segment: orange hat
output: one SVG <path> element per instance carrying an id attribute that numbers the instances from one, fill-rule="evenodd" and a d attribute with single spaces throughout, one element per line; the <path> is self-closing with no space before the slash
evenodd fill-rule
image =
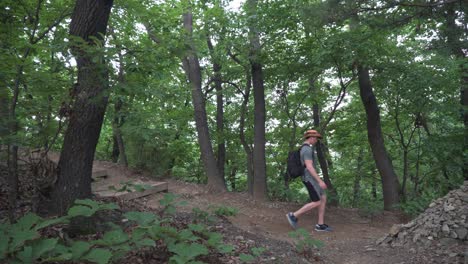
<path id="1" fill-rule="evenodd" d="M 315 137 L 321 139 L 322 137 L 320 133 L 319 133 L 315 130 L 307 130 L 304 134 L 304 139 L 306 139 L 310 137 Z"/>

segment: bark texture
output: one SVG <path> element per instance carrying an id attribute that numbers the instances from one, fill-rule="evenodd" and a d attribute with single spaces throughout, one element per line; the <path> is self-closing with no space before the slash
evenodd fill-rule
<path id="1" fill-rule="evenodd" d="M 368 138 L 376 165 L 381 177 L 383 190 L 384 206 L 384 210 L 394 210 L 396 205 L 399 203 L 399 183 L 398 178 L 395 172 L 390 158 L 386 150 L 382 134 L 380 118 L 380 113 L 377 102 L 372 87 L 369 74 L 369 70 L 361 65 L 358 65 L 358 75 L 360 92 L 360 96 L 366 111 L 367 119 L 367 124 Z"/>
<path id="2" fill-rule="evenodd" d="M 194 109 L 194 114 L 201 154 L 201 157 L 208 180 L 208 185 L 211 190 L 218 192 L 223 192 L 227 190 L 222 176 L 219 172 L 217 164 L 211 143 L 210 134 L 208 127 L 207 114 L 206 115 L 205 103 L 201 86 L 201 73 L 200 66 L 195 47 L 192 38 L 192 31 L 193 20 L 191 12 L 188 12 L 183 15 L 185 29 L 187 34 L 187 43 L 189 48 L 186 55 L 182 60 L 184 69 L 191 86 L 192 98 Z"/>
<path id="3" fill-rule="evenodd" d="M 63 215 L 76 199 L 91 198 L 91 179 L 94 156 L 108 100 L 108 73 L 102 52 L 96 46 L 96 41 L 103 45 L 110 12 L 113 4 L 113 0 L 77 0 L 72 16 L 70 27 L 70 33 L 72 41 L 72 52 L 76 59 L 78 71 L 78 81 L 72 90 L 73 102 L 69 114 L 69 123 L 65 134 L 64 141 L 58 166 L 59 170 L 58 178 L 51 194 L 52 204 L 50 213 Z M 81 39 L 85 42 L 78 44 L 77 39 Z"/>

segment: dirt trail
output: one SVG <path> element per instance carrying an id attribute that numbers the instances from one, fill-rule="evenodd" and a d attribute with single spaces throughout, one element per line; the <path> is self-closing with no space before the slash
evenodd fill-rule
<path id="1" fill-rule="evenodd" d="M 117 185 L 122 182 L 141 180 L 149 183 L 153 181 L 166 181 L 170 192 L 177 195 L 188 204 L 178 209 L 190 212 L 196 207 L 205 210 L 212 206 L 222 205 L 237 208 L 237 215 L 229 218 L 232 223 L 245 231 L 284 241 L 293 242 L 287 234 L 292 230 L 285 217 L 286 212 L 297 210 L 300 205 L 295 203 L 277 202 L 254 202 L 244 193 L 228 193 L 220 195 L 215 195 L 208 192 L 205 186 L 183 182 L 168 178 L 164 179 L 150 180 L 149 175 L 143 172 L 136 172 L 109 162 L 96 161 L 93 170 L 107 170 L 109 178 L 94 183 L 93 188 L 97 190 L 104 190 L 110 185 Z M 340 208 L 328 208 L 325 216 L 326 222 L 333 227 L 334 232 L 315 232 L 313 227 L 317 218 L 315 212 L 307 214 L 300 219 L 299 226 L 308 230 L 313 237 L 324 242 L 325 246 L 320 251 L 320 255 L 326 263 L 368 264 L 389 263 L 409 263 L 409 253 L 403 249 L 384 248 L 375 245 L 375 241 L 387 233 L 391 226 L 402 221 L 396 214 L 387 213 L 369 218 L 361 216 L 357 210 Z M 155 208 L 159 206 L 158 202 L 164 194 L 160 193 L 149 196 L 140 199 L 150 207 Z"/>

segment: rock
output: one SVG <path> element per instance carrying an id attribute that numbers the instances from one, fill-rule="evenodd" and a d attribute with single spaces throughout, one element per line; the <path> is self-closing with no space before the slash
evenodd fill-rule
<path id="1" fill-rule="evenodd" d="M 444 224 L 442 228 L 442 231 L 447 234 L 451 231 L 450 230 L 447 224 Z"/>
<path id="2" fill-rule="evenodd" d="M 444 206 L 444 210 L 445 212 L 449 212 L 455 210 L 455 207 L 451 204 L 445 204 Z"/>
<path id="3" fill-rule="evenodd" d="M 467 239 L 468 230 L 465 228 L 457 228 L 456 230 L 455 228 L 456 235 L 457 233 L 458 238 L 462 240 Z"/>
<path id="4" fill-rule="evenodd" d="M 395 236 L 399 233 L 402 228 L 402 226 L 400 225 L 393 225 L 390 230 L 389 233 L 391 236 Z"/>
<path id="5" fill-rule="evenodd" d="M 464 252 L 467 251 L 465 259 L 468 259 L 468 227 L 467 219 L 468 217 L 468 181 L 465 181 L 463 186 L 456 190 L 450 192 L 445 196 L 431 202 L 428 208 L 416 218 L 405 224 L 391 226 L 388 235 L 377 240 L 376 244 L 380 246 L 389 246 L 396 247 L 400 246 L 411 247 L 410 253 L 418 253 L 417 256 L 424 256 L 422 263 L 428 263 L 429 260 L 433 260 L 438 263 L 458 263 L 463 257 Z M 436 249 L 439 256 L 435 256 Z M 372 252 L 372 247 L 367 250 Z"/>
<path id="6" fill-rule="evenodd" d="M 380 238 L 376 241 L 376 245 L 382 244 L 383 243 L 387 240 L 391 240 L 392 239 L 387 236 L 385 236 Z"/>
<path id="7" fill-rule="evenodd" d="M 445 247 L 454 245 L 458 243 L 459 242 L 455 239 L 451 238 L 444 238 L 440 239 L 440 241 L 441 245 Z"/>
<path id="8" fill-rule="evenodd" d="M 402 227 L 405 228 L 409 229 L 410 228 L 416 225 L 416 222 L 414 221 L 412 221 L 408 223 L 403 225 Z"/>

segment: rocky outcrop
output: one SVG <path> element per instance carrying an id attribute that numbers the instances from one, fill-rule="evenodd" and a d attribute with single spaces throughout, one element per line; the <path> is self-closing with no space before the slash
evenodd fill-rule
<path id="1" fill-rule="evenodd" d="M 379 245 L 396 247 L 403 246 L 415 252 L 432 254 L 436 257 L 440 256 L 444 263 L 458 263 L 466 258 L 468 261 L 468 181 L 465 181 L 463 185 L 458 189 L 449 192 L 447 195 L 432 202 L 425 211 L 413 220 L 408 223 L 399 225 L 394 225 L 391 229 L 388 234 L 377 241 Z"/>

